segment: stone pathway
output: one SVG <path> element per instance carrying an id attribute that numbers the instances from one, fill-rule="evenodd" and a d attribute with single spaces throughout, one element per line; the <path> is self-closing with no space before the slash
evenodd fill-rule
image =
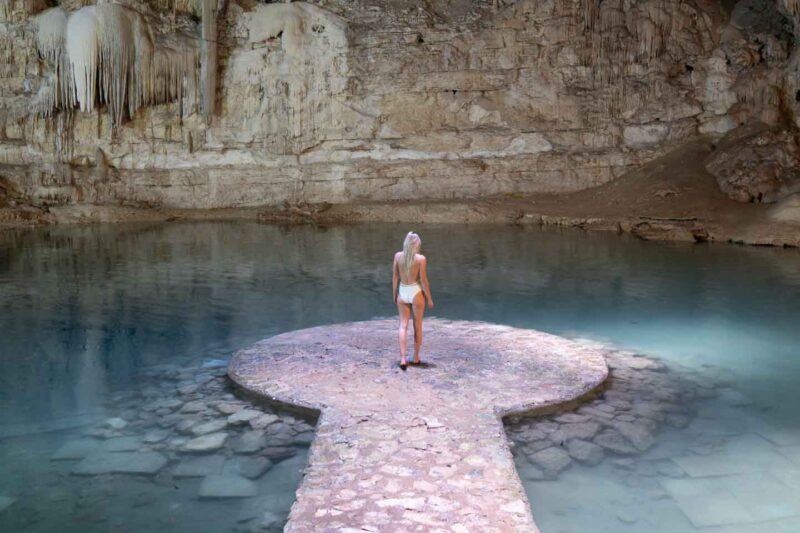
<path id="1" fill-rule="evenodd" d="M 237 353 L 229 364 L 228 375 L 243 388 L 278 401 L 322 411 L 306 469 L 285 532 L 428 531 L 537 532 L 523 487 L 517 474 L 501 420 L 506 415 L 559 404 L 586 394 L 604 381 L 608 373 L 603 349 L 534 331 L 486 323 L 426 319 L 423 358 L 427 365 L 402 372 L 397 365 L 397 320 L 378 320 L 318 327 L 286 333 L 262 341 Z"/>

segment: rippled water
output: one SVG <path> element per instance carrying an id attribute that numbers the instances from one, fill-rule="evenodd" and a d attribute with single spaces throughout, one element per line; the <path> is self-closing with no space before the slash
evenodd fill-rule
<path id="1" fill-rule="evenodd" d="M 0 495 L 14 501 L 0 513 L 0 527 L 22 524 L 36 532 L 56 513 L 79 530 L 107 530 L 107 523 L 80 512 L 37 500 L 37 483 L 73 488 L 74 478 L 48 460 L 53 451 L 92 417 L 117 416 L 109 410 L 110 395 L 142 381 L 142 370 L 165 363 L 190 364 L 227 357 L 235 350 L 274 333 L 314 325 L 392 315 L 390 261 L 408 228 L 391 224 L 322 229 L 307 227 L 289 228 L 243 223 L 174 223 L 50 228 L 0 233 L 0 472 L 13 465 L 16 476 L 0 476 Z M 683 472 L 678 479 L 688 483 L 648 495 L 608 460 L 592 468 L 573 465 L 554 480 L 524 482 L 542 531 L 691 531 L 700 526 L 712 531 L 799 531 L 800 504 L 758 514 L 757 509 L 730 524 L 715 526 L 714 517 L 770 493 L 800 491 L 800 418 L 796 400 L 800 379 L 800 254 L 796 250 L 650 243 L 608 234 L 498 226 L 424 226 L 413 228 L 421 233 L 436 305 L 433 315 L 451 318 L 485 320 L 609 342 L 661 360 L 674 372 L 695 372 L 747 399 L 733 403 L 711 398 L 695 407 L 699 417 L 729 428 L 712 451 L 736 461 L 773 452 L 787 459 L 779 479 L 767 467 L 708 478 Z M 125 524 L 125 513 L 152 518 L 153 530 L 181 529 L 169 504 L 134 508 L 109 488 L 108 505 Z M 680 499 L 721 493 L 745 481 L 761 488 L 751 494 L 739 491 L 708 503 L 720 511 L 706 520 Z M 703 424 L 657 433 L 658 444 L 673 443 L 673 454 L 692 453 L 679 446 L 703 437 Z M 242 503 L 196 500 L 191 487 L 178 486 L 175 499 L 185 509 L 194 506 L 213 515 Z M 296 456 L 275 491 L 292 493 L 304 456 Z M 148 482 L 144 478 L 122 476 L 107 483 L 134 485 Z M 671 481 L 654 475 L 641 482 L 663 486 Z M 655 523 L 646 517 L 650 508 L 666 518 Z M 224 527 L 244 527 L 229 517 Z"/>

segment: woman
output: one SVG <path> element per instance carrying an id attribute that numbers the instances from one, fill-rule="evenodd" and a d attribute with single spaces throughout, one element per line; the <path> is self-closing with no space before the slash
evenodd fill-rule
<path id="1" fill-rule="evenodd" d="M 400 318 L 399 337 L 401 357 L 400 368 L 405 371 L 407 367 L 407 331 L 409 319 L 413 312 L 414 326 L 414 345 L 415 351 L 412 365 L 421 365 L 419 354 L 422 342 L 422 321 L 425 308 L 425 299 L 429 308 L 434 306 L 427 277 L 427 265 L 426 258 L 418 253 L 421 245 L 421 239 L 415 232 L 409 232 L 405 239 L 402 251 L 395 254 L 393 265 L 393 299 L 397 306 Z"/>

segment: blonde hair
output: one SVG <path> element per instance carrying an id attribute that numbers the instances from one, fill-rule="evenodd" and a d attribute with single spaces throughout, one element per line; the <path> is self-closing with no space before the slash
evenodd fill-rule
<path id="1" fill-rule="evenodd" d="M 410 278 L 411 273 L 411 269 L 413 265 L 416 253 L 419 251 L 421 244 L 421 240 L 419 236 L 412 231 L 409 231 L 405 238 L 403 246 L 403 255 L 402 266 L 406 279 Z"/>

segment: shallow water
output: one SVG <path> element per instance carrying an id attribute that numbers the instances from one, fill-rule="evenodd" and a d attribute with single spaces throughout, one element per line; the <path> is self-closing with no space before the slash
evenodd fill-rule
<path id="1" fill-rule="evenodd" d="M 703 518 L 685 501 L 747 482 L 778 495 L 800 489 L 800 423 L 796 396 L 800 379 L 800 254 L 797 250 L 651 243 L 616 235 L 567 230 L 494 226 L 424 226 L 420 229 L 438 316 L 496 322 L 607 342 L 662 360 L 674 373 L 691 372 L 746 398 L 732 403 L 710 398 L 691 407 L 701 422 L 682 429 L 666 429 L 656 434 L 658 460 L 679 460 L 689 444 L 714 428 L 720 441 L 708 456 L 736 461 L 773 454 L 785 458 L 779 477 L 767 467 L 709 477 L 684 473 L 676 479 L 644 475 L 637 486 L 608 460 L 593 468 L 573 465 L 554 480 L 524 482 L 542 531 L 692 531 L 699 525 L 710 531 L 791 531 L 800 509 L 790 503 L 716 527 L 715 517 L 759 496 L 740 491 L 710 504 L 721 510 Z M 0 472 L 12 466 L 17 475 L 0 477 L 0 494 L 15 500 L 0 513 L 0 527 L 23 524 L 32 532 L 55 518 L 77 530 L 104 529 L 109 523 L 84 510 L 37 500 L 39 484 L 73 490 L 76 480 L 61 463 L 50 462 L 50 455 L 66 440 L 80 434 L 99 417 L 118 416 L 108 402 L 114 392 L 137 386 L 147 368 L 162 364 L 196 365 L 203 361 L 228 357 L 233 351 L 271 334 L 307 326 L 392 315 L 390 264 L 406 230 L 405 226 L 378 225 L 323 229 L 302 227 L 288 229 L 248 223 L 174 223 L 51 228 L 0 233 L 0 463 Z M 109 478 L 104 500 L 123 523 L 152 519 L 153 530 L 179 529 L 184 516 L 220 516 L 219 509 L 235 510 L 242 501 L 197 500 L 196 482 L 179 484 L 174 500 L 185 515 L 161 501 L 132 508 L 122 496 L 148 479 L 122 475 Z M 305 455 L 293 457 L 292 475 L 261 489 L 278 498 L 294 491 Z M 219 522 L 218 529 L 244 527 L 233 518 Z M 101 497 L 89 491 L 83 502 Z"/>

